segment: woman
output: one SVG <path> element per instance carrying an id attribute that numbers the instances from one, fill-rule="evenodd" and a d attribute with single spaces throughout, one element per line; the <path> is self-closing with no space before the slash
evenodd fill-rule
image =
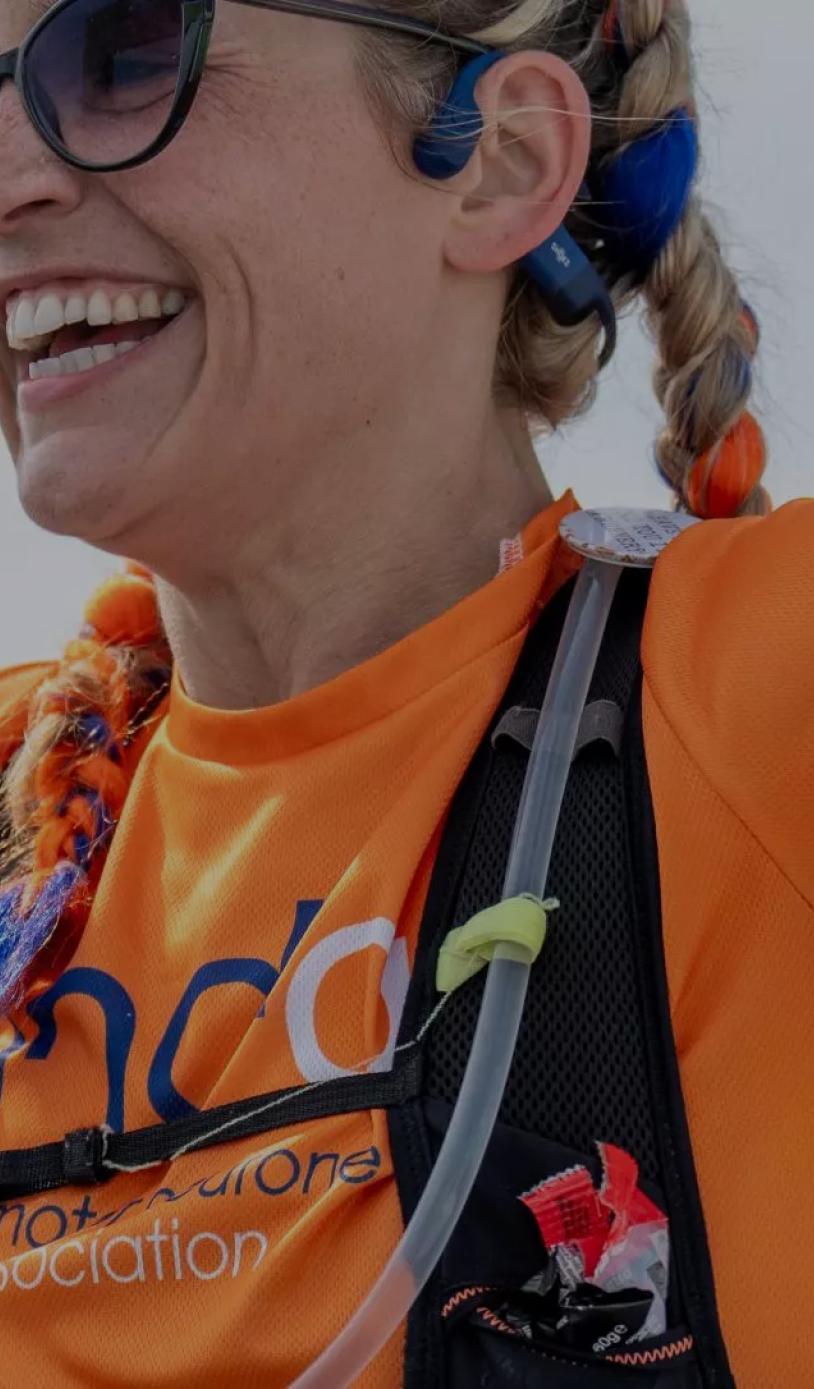
<path id="1" fill-rule="evenodd" d="M 807 1179 L 811 1146 L 810 932 L 814 899 L 811 551 L 814 507 L 800 502 L 767 516 L 761 432 L 746 410 L 757 332 L 692 189 L 694 118 L 687 14 L 682 0 L 536 0 L 499 10 L 477 0 L 400 4 L 398 32 L 357 14 L 219 3 L 207 49 L 206 14 L 163 0 L 68 0 L 30 41 L 31 8 L 5 0 L 0 50 L 12 50 L 0 96 L 5 162 L 0 207 L 0 275 L 7 312 L 2 417 L 27 515 L 131 562 L 90 600 L 82 633 L 58 662 L 6 671 L 0 684 L 5 839 L 0 944 L 4 1012 L 2 1149 L 62 1143 L 57 1188 L 7 1185 L 0 1211 L 0 1298 L 4 1378 L 58 1386 L 290 1385 L 339 1332 L 384 1264 L 403 1226 L 383 1108 L 330 1115 L 164 1159 L 102 1163 L 94 1142 L 254 1096 L 391 1066 L 428 886 L 451 799 L 503 696 L 530 628 L 577 567 L 557 532 L 575 499 L 552 500 L 531 447 L 529 424 L 553 426 L 590 402 L 603 333 L 591 306 L 572 324 L 520 263 L 567 224 L 620 308 L 643 294 L 658 340 L 657 390 L 668 417 L 656 456 L 683 509 L 718 520 L 692 528 L 657 565 L 644 644 L 646 756 L 655 805 L 672 1019 L 715 1275 L 721 1332 L 739 1386 L 810 1383 L 814 1338 L 807 1306 L 814 1224 Z M 442 132 L 460 167 L 440 182 L 413 150 L 461 67 L 483 51 L 469 122 Z M 394 1337 L 358 1382 L 375 1389 L 404 1382 L 404 1337 Z M 557 1372 L 595 1383 L 580 1356 Z"/>

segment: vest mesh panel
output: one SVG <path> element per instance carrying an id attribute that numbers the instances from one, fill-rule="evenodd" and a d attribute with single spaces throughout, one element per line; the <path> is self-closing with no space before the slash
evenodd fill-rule
<path id="1" fill-rule="evenodd" d="M 627 872 L 623 794 L 618 764 L 608 745 L 597 743 L 584 749 L 572 768 L 555 843 L 547 891 L 561 900 L 561 909 L 553 915 L 549 941 L 532 974 L 523 1024 L 501 1112 L 502 1121 L 590 1153 L 596 1140 L 613 1142 L 635 1155 L 645 1176 L 658 1181 L 659 1169 L 646 1080 L 642 1023 L 635 1002 L 637 995 L 632 917 L 626 896 Z M 489 798 L 495 815 L 479 817 L 453 924 L 459 925 L 500 897 L 528 754 L 505 741 L 494 756 Z M 428 1036 L 426 1093 L 454 1104 L 463 1075 L 484 988 L 482 974 L 457 991 Z M 640 623 L 633 618 L 646 599 L 646 586 L 639 575 L 625 576 L 609 625 L 588 699 L 612 699 L 626 709 L 637 672 Z M 571 586 L 542 616 L 533 675 L 519 669 L 514 689 L 524 696 L 510 702 L 541 706 Z"/>

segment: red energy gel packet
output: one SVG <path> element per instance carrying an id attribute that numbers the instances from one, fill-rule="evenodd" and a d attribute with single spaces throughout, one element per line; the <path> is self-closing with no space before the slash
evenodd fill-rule
<path id="1" fill-rule="evenodd" d="M 546 1180 L 519 1198 L 534 1215 L 546 1248 L 551 1252 L 564 1245 L 578 1249 L 583 1260 L 585 1276 L 592 1277 L 606 1244 L 612 1221 L 611 1213 L 602 1203 L 587 1169 L 578 1166 Z"/>
<path id="2" fill-rule="evenodd" d="M 624 1241 L 632 1227 L 644 1224 L 665 1222 L 665 1216 L 638 1187 L 639 1168 L 634 1158 L 615 1145 L 599 1143 L 597 1147 L 602 1161 L 604 1179 L 598 1192 L 586 1167 L 574 1167 L 544 1181 L 520 1198 L 534 1216 L 547 1250 L 552 1253 L 563 1247 L 577 1250 L 583 1262 L 585 1277 L 591 1280 L 605 1251 Z"/>

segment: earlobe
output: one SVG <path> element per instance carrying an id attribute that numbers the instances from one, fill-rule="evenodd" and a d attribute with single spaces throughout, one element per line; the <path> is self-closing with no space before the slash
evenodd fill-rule
<path id="1" fill-rule="evenodd" d="M 590 155 L 591 121 L 589 98 L 579 77 L 563 60 L 542 51 L 532 50 L 506 56 L 481 75 L 474 94 L 483 116 L 483 131 L 475 154 L 456 181 L 462 197 L 451 218 L 444 247 L 446 259 L 454 269 L 479 273 L 505 269 L 541 244 L 561 225 L 582 184 Z"/>

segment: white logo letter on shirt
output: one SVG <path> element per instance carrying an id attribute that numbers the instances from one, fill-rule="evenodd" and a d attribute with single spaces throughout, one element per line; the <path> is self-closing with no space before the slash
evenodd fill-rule
<path id="1" fill-rule="evenodd" d="M 381 979 L 381 994 L 388 1012 L 389 1034 L 384 1050 L 366 1067 L 369 1072 L 383 1072 L 392 1068 L 398 1030 L 409 983 L 409 968 L 406 943 L 403 937 L 395 940 L 396 926 L 386 918 L 380 917 L 366 922 L 341 928 L 316 944 L 297 967 L 289 985 L 286 1000 L 286 1018 L 290 1042 L 296 1062 L 306 1081 L 313 1082 L 354 1075 L 357 1071 L 336 1065 L 325 1055 L 316 1036 L 315 1007 L 319 987 L 336 963 L 376 945 L 388 953 Z"/>

